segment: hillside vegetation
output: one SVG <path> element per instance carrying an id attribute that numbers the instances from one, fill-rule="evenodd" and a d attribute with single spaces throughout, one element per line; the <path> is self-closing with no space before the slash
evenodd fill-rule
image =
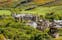
<path id="1" fill-rule="evenodd" d="M 58 32 L 60 37 L 56 38 L 54 38 L 50 35 L 48 34 L 49 30 L 49 28 L 48 28 L 43 31 L 41 31 L 32 27 L 33 26 L 29 26 L 24 23 L 27 21 L 23 20 L 23 22 L 20 22 L 20 20 L 16 20 L 16 18 L 12 17 L 11 13 L 12 15 L 14 13 L 19 14 L 23 13 L 27 14 L 25 13 L 37 15 L 39 16 L 42 15 L 42 17 L 39 17 L 50 21 L 53 19 L 58 20 L 62 20 L 62 0 L 0 0 L 0 40 L 6 40 L 4 39 L 9 40 L 62 40 L 62 28 L 57 29 L 60 30 Z M 48 14 L 50 13 L 52 12 L 55 13 L 51 16 Z M 51 20 L 51 18 L 52 18 L 52 19 Z"/>

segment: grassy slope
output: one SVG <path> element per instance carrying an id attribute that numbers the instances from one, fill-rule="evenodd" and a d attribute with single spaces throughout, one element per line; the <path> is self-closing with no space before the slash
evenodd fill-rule
<path id="1" fill-rule="evenodd" d="M 43 15 L 47 13 L 52 12 L 52 11 L 56 13 L 62 13 L 62 6 L 55 6 L 49 7 L 45 7 L 39 6 L 41 7 L 38 7 L 34 9 L 26 11 L 24 11 L 25 9 L 25 7 L 23 11 L 20 11 L 20 13 L 28 13 L 39 14 L 43 14 Z M 7 14 L 5 15 L 12 13 L 10 11 L 6 10 L 0 10 L 0 15 L 5 14 Z"/>
<path id="2" fill-rule="evenodd" d="M 0 15 L 10 15 L 12 13 L 10 11 L 6 10 L 0 10 Z"/>
<path id="3" fill-rule="evenodd" d="M 54 6 L 50 7 L 38 7 L 34 9 L 27 11 L 22 11 L 22 13 L 30 13 L 39 14 L 43 14 L 43 15 L 50 12 L 61 13 L 62 13 L 62 6 Z"/>

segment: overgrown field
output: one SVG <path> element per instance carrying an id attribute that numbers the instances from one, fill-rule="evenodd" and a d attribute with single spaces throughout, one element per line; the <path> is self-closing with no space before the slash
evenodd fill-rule
<path id="1" fill-rule="evenodd" d="M 45 32 L 43 32 L 39 30 L 33 28 L 33 27 L 25 25 L 25 23 L 21 23 L 20 21 L 16 22 L 11 16 L 6 17 L 8 18 L 0 19 L 0 39 L 3 40 L 4 38 L 12 40 L 51 40 L 52 37 L 48 35 L 47 31 Z"/>
<path id="2" fill-rule="evenodd" d="M 4 38 L 12 40 L 53 40 L 51 39 L 56 40 L 62 40 L 62 28 L 60 29 L 59 30 L 60 37 L 58 38 L 54 38 L 49 35 L 48 34 L 49 28 L 44 31 L 44 32 L 34 28 L 30 26 L 25 25 L 24 21 L 22 24 L 20 21 L 17 22 L 10 16 L 6 17 L 5 17 L 1 19 L 0 17 L 0 39 L 3 40 Z"/>

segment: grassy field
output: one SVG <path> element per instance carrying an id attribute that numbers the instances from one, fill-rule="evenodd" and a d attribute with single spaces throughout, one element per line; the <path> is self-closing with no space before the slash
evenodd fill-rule
<path id="1" fill-rule="evenodd" d="M 55 6 L 49 7 L 45 7 L 39 6 L 41 7 L 38 7 L 34 9 L 25 11 L 21 11 L 21 13 L 28 13 L 39 14 L 45 15 L 45 14 L 50 12 L 54 12 L 58 14 L 59 12 L 61 15 L 62 11 L 62 6 Z"/>
<path id="2" fill-rule="evenodd" d="M 0 10 L 0 15 L 10 15 L 12 13 L 8 10 Z"/>
<path id="3" fill-rule="evenodd" d="M 38 7 L 34 9 L 25 11 L 26 7 L 21 11 L 16 11 L 19 13 L 27 13 L 38 14 L 41 15 L 39 14 L 44 15 L 45 15 L 45 14 L 50 12 L 61 13 L 62 15 L 62 6 L 55 6 L 49 7 L 45 7 L 39 6 L 41 7 Z M 6 14 L 4 15 L 10 15 L 11 13 L 11 11 L 7 10 L 0 10 L 0 15 Z"/>

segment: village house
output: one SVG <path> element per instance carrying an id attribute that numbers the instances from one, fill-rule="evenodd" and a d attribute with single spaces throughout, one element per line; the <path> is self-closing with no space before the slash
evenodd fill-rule
<path id="1" fill-rule="evenodd" d="M 25 20 L 27 20 L 28 22 L 28 20 L 35 21 L 36 21 L 37 17 L 36 15 L 30 14 L 18 14 L 14 13 L 13 15 L 12 13 L 12 17 L 18 20 L 22 20 L 20 21 Z"/>
<path id="2" fill-rule="evenodd" d="M 54 20 L 55 24 L 55 27 L 60 28 L 62 28 L 62 20 Z"/>
<path id="3" fill-rule="evenodd" d="M 37 28 L 37 23 L 33 21 L 29 22 L 25 24 L 33 27 L 33 28 Z"/>

